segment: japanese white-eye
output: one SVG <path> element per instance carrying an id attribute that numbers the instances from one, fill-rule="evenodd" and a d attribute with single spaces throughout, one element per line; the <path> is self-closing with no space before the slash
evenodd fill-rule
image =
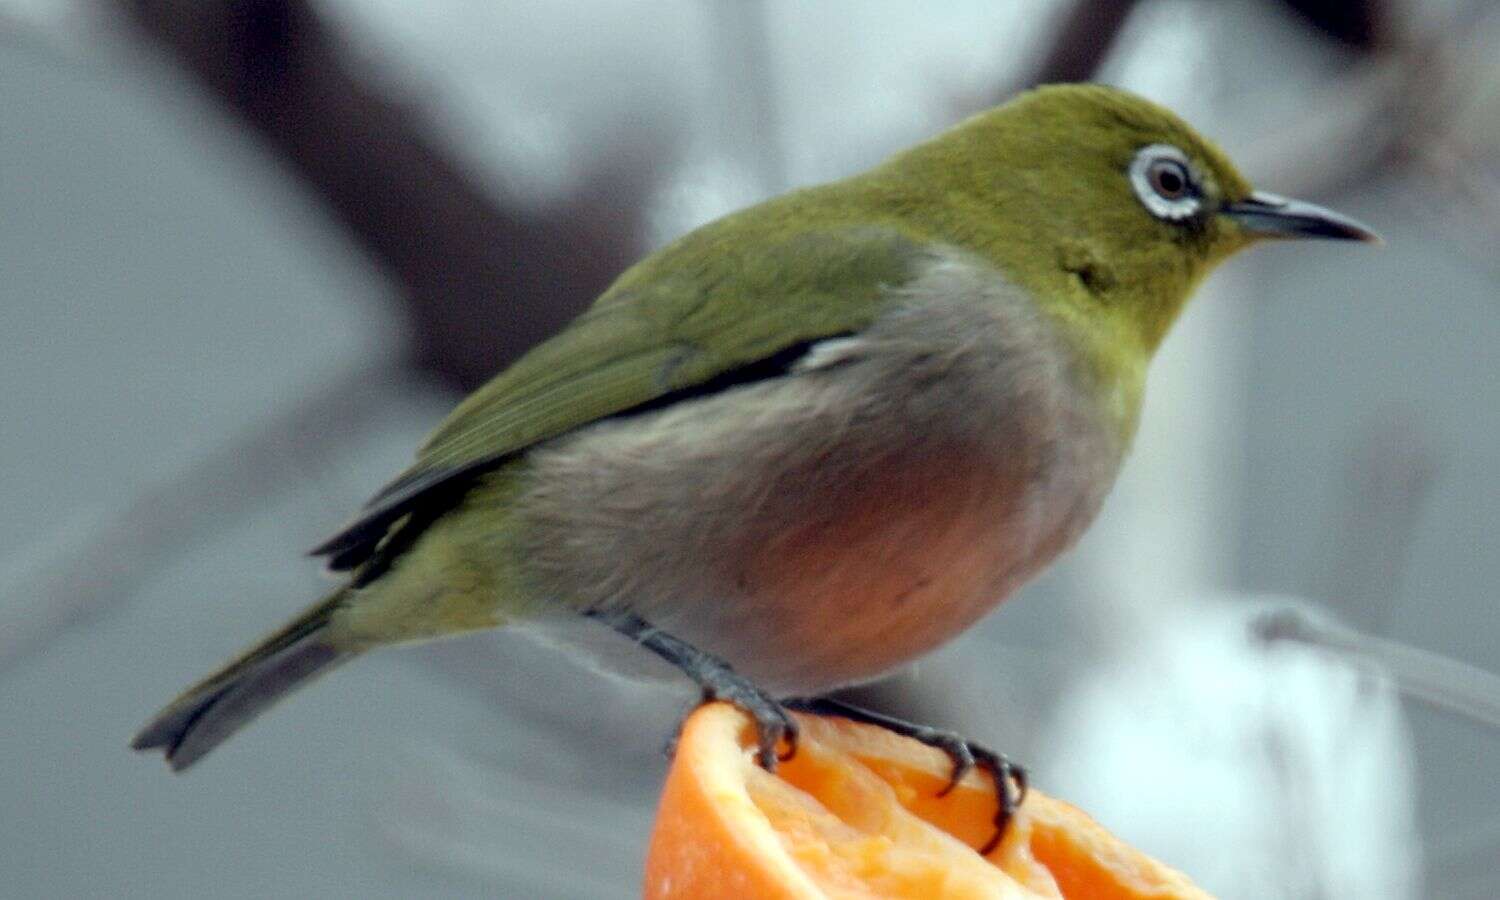
<path id="1" fill-rule="evenodd" d="M 764 764 L 794 727 L 780 704 L 875 678 L 939 646 L 975 622 L 1076 540 L 1108 493 L 1137 426 L 1147 364 L 1197 283 L 1221 260 L 1261 238 L 1375 239 L 1362 225 L 1318 207 L 1254 191 L 1223 154 L 1170 112 L 1122 91 L 1093 85 L 1038 88 L 852 178 L 782 195 L 699 228 L 630 267 L 581 317 L 463 401 L 422 447 L 414 464 L 375 496 L 355 521 L 317 550 L 347 581 L 332 594 L 170 704 L 136 736 L 136 749 L 161 748 L 174 769 L 189 766 L 274 701 L 312 676 L 376 646 L 503 626 L 575 644 L 590 632 L 618 642 L 609 664 L 663 658 L 757 718 Z"/>

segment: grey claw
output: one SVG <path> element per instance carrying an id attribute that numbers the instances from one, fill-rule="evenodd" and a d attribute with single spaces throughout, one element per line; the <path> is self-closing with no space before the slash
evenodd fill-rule
<path id="1" fill-rule="evenodd" d="M 787 741 L 788 748 L 785 754 L 776 756 L 779 762 L 788 762 L 796 756 L 800 734 L 800 727 L 794 718 L 787 712 L 785 708 L 778 705 L 781 720 L 784 726 L 781 737 Z"/>
<path id="2" fill-rule="evenodd" d="M 997 830 L 979 851 L 981 855 L 987 855 L 999 845 L 1007 826 L 1026 796 L 1029 780 L 1025 769 L 1009 761 L 1005 756 L 983 748 L 971 747 L 976 757 L 976 764 L 991 774 L 995 784 L 999 805 L 994 821 Z M 1010 788 L 1013 780 L 1016 788 L 1014 794 Z"/>
<path id="3" fill-rule="evenodd" d="M 943 789 L 939 791 L 937 796 L 942 797 L 947 795 L 956 789 L 966 775 L 973 770 L 976 764 L 976 760 L 967 743 L 960 741 L 951 746 L 942 748 L 949 754 L 953 764 L 949 782 Z"/>

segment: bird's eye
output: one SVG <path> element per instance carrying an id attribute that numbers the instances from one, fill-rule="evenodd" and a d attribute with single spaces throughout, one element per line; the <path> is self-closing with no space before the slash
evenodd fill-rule
<path id="1" fill-rule="evenodd" d="M 1129 172 L 1131 183 L 1137 197 L 1150 213 L 1160 219 L 1178 223 L 1195 216 L 1201 208 L 1201 198 L 1198 183 L 1192 166 L 1182 151 L 1169 145 L 1156 144 L 1142 148 L 1132 162 Z"/>
<path id="2" fill-rule="evenodd" d="M 1186 195 L 1189 188 L 1189 176 L 1184 166 L 1174 160 L 1166 159 L 1158 159 L 1152 162 L 1146 173 L 1151 186 L 1159 196 L 1169 200 L 1176 200 Z"/>

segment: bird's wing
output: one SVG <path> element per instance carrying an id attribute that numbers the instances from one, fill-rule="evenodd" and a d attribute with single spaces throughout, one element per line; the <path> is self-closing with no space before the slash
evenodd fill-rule
<path id="1" fill-rule="evenodd" d="M 374 496 L 351 524 L 313 551 L 337 570 L 352 569 L 367 560 L 396 521 L 429 503 L 449 502 L 476 476 L 531 446 L 600 419 L 665 404 L 759 378 L 784 374 L 802 352 L 818 340 L 860 330 L 878 314 L 886 288 L 904 283 L 922 247 L 893 228 L 866 227 L 800 233 L 778 241 L 750 240 L 728 242 L 708 228 L 699 233 L 715 247 L 691 247 L 696 235 L 657 254 L 629 272 L 588 311 L 558 335 L 541 344 L 463 401 L 420 448 L 416 462 Z"/>

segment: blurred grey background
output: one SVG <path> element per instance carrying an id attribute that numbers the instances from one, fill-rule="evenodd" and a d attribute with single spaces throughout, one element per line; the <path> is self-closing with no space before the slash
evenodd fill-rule
<path id="1" fill-rule="evenodd" d="M 1290 611 L 1493 671 L 1499 669 L 1500 342 L 1500 18 L 1490 2 L 1115 2 L 795 3 L 788 0 L 580 0 L 576 3 L 359 0 L 0 0 L 0 504 L 0 896 L 634 896 L 663 760 L 659 750 L 686 700 L 597 679 L 519 638 L 487 636 L 373 655 L 297 697 L 181 779 L 124 746 L 138 724 L 176 691 L 311 599 L 324 585 L 304 551 L 346 519 L 461 395 L 582 307 L 624 264 L 687 228 L 773 192 L 850 173 L 1036 81 L 1098 78 L 1172 106 L 1223 144 L 1260 187 L 1333 205 L 1382 231 L 1387 247 L 1269 246 L 1231 262 L 1203 289 L 1157 360 L 1139 441 L 1121 484 L 1083 546 L 970 634 L 864 699 L 953 726 L 1030 764 L 1036 781 L 1226 897 L 1491 897 L 1500 894 L 1500 734 L 1469 716 L 1395 698 L 1402 679 L 1299 640 L 1264 640 L 1266 611 Z"/>

